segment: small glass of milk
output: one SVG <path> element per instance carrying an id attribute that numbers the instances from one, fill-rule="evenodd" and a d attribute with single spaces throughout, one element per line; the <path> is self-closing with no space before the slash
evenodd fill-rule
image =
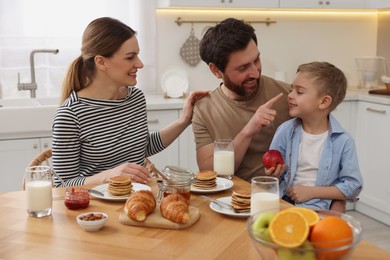
<path id="1" fill-rule="evenodd" d="M 214 143 L 214 150 L 213 169 L 217 174 L 218 176 L 223 177 L 230 179 L 233 177 L 234 173 L 234 145 L 233 140 L 227 139 L 224 139 L 220 140 L 215 140 Z"/>
<path id="2" fill-rule="evenodd" d="M 27 211 L 31 217 L 42 217 L 51 215 L 52 209 L 52 169 L 48 166 L 34 166 L 26 168 L 25 176 L 26 184 L 27 207 Z"/>
<path id="3" fill-rule="evenodd" d="M 277 178 L 268 176 L 261 176 L 252 178 L 251 183 L 251 216 L 258 212 L 263 211 L 276 210 L 278 211 L 280 207 L 279 194 L 279 181 Z"/>

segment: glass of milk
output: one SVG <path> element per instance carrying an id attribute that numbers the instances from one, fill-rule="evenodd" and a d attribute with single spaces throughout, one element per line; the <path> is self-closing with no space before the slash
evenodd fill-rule
<path id="1" fill-rule="evenodd" d="M 275 210 L 279 210 L 280 206 L 279 197 L 279 181 L 277 178 L 268 176 L 261 176 L 252 178 L 251 183 L 251 216 L 258 212 L 262 211 Z"/>
<path id="2" fill-rule="evenodd" d="M 32 167 L 27 167 L 25 174 L 26 186 L 27 206 L 27 210 L 30 216 L 35 217 L 42 217 L 51 215 L 52 209 L 52 169 L 48 166 L 34 166 Z"/>
<path id="3" fill-rule="evenodd" d="M 218 176 L 223 177 L 230 179 L 233 177 L 234 173 L 234 145 L 233 140 L 229 139 L 224 139 L 220 140 L 215 140 L 214 143 L 214 152 L 213 169 L 217 174 Z"/>

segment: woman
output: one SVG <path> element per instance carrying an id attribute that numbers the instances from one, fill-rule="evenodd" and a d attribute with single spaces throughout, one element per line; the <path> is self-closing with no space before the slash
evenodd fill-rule
<path id="1" fill-rule="evenodd" d="M 55 171 L 64 181 L 67 186 L 74 186 L 86 184 L 98 184 L 105 183 L 111 177 L 119 175 L 129 175 L 134 182 L 147 183 L 152 175 L 143 167 L 145 158 L 161 151 L 171 144 L 186 128 L 191 122 L 193 104 L 206 93 L 192 93 L 187 100 L 180 118 L 158 132 L 149 133 L 147 125 L 146 103 L 143 92 L 135 87 L 138 70 L 142 68 L 143 64 L 138 55 L 140 50 L 134 30 L 117 20 L 106 17 L 93 20 L 87 27 L 83 34 L 81 54 L 71 65 L 63 84 L 62 105 L 58 110 L 53 121 L 53 166 Z M 55 186 L 61 186 L 59 180 L 55 179 Z"/>

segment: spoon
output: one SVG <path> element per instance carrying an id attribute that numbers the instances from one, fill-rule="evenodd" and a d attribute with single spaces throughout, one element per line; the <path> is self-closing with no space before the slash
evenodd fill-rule
<path id="1" fill-rule="evenodd" d="M 97 196 L 104 197 L 104 194 L 102 192 L 92 189 L 88 189 L 88 192 L 92 194 L 95 194 Z M 62 185 L 62 186 L 66 187 L 67 186 L 66 184 L 60 176 L 55 173 L 55 171 L 52 171 L 53 175 L 55 175 L 60 181 Z"/>
<path id="2" fill-rule="evenodd" d="M 104 194 L 101 192 L 97 190 L 93 189 L 88 189 L 88 192 L 92 194 L 96 194 L 95 195 L 100 197 L 104 197 Z"/>

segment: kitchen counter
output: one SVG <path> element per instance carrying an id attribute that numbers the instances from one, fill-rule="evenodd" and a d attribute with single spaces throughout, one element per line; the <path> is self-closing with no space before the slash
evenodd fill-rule
<path id="1" fill-rule="evenodd" d="M 388 105 L 390 105 L 390 95 L 369 94 L 367 89 L 358 89 L 352 88 L 348 90 L 345 98 L 344 101 L 363 101 L 381 104 Z"/>

